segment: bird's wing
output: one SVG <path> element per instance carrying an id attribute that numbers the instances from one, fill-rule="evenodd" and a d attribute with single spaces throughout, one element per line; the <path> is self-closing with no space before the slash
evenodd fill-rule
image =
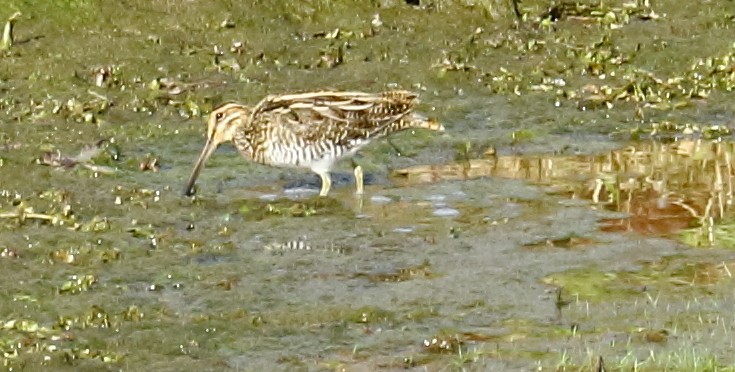
<path id="1" fill-rule="evenodd" d="M 365 140 L 380 132 L 388 126 L 402 119 L 413 110 L 417 103 L 417 94 L 405 91 L 392 91 L 376 94 L 357 92 L 341 92 L 322 91 L 305 93 L 268 96 L 257 104 L 251 115 L 251 122 L 269 121 L 273 125 L 277 125 L 293 134 L 307 143 L 329 140 L 336 144 L 343 144 L 356 139 Z"/>

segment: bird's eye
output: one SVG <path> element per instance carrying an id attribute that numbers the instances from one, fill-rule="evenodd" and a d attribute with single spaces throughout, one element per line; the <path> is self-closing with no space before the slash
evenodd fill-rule
<path id="1" fill-rule="evenodd" d="M 219 112 L 215 114 L 215 119 L 217 120 L 221 120 L 223 117 L 224 116 L 222 112 Z"/>

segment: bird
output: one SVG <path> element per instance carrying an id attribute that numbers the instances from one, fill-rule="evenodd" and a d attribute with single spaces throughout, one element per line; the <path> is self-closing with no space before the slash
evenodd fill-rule
<path id="1" fill-rule="evenodd" d="M 335 163 L 351 156 L 374 140 L 402 130 L 420 128 L 442 132 L 444 128 L 441 123 L 413 112 L 419 101 L 416 93 L 403 90 L 395 90 L 376 93 L 322 90 L 310 92 L 268 95 L 253 107 L 234 102 L 226 102 L 213 109 L 207 120 L 206 142 L 185 187 L 184 194 L 189 197 L 195 194 L 194 185 L 207 160 L 221 144 L 231 142 L 245 159 L 257 163 L 278 167 L 309 168 L 321 178 L 320 196 L 327 196 L 331 186 L 330 172 Z M 356 180 L 356 193 L 363 194 L 363 175 L 361 166 L 357 166 L 354 171 Z"/>

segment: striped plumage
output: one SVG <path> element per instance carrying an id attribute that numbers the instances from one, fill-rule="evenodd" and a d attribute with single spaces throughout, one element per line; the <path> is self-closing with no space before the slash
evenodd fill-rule
<path id="1" fill-rule="evenodd" d="M 412 112 L 418 102 L 416 94 L 406 91 L 390 91 L 376 94 L 359 92 L 318 91 L 305 93 L 267 96 L 252 108 L 235 103 L 226 103 L 214 109 L 208 120 L 207 142 L 197 162 L 184 192 L 188 195 L 193 194 L 193 186 L 205 161 L 221 143 L 232 142 L 245 158 L 258 163 L 282 167 L 298 167 L 309 168 L 320 176 L 322 180 L 320 195 L 325 196 L 332 185 L 329 173 L 334 163 L 341 159 L 352 155 L 371 141 L 391 133 L 410 128 L 421 128 L 443 131 L 443 125 Z M 362 192 L 362 174 L 359 166 L 355 171 L 358 193 Z"/>

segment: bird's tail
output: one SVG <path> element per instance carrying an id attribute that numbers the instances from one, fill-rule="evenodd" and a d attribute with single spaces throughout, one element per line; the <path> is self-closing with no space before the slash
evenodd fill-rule
<path id="1" fill-rule="evenodd" d="M 414 113 L 410 126 L 414 128 L 419 128 L 442 132 L 445 130 L 444 126 L 434 118 L 427 118 L 419 114 Z"/>

